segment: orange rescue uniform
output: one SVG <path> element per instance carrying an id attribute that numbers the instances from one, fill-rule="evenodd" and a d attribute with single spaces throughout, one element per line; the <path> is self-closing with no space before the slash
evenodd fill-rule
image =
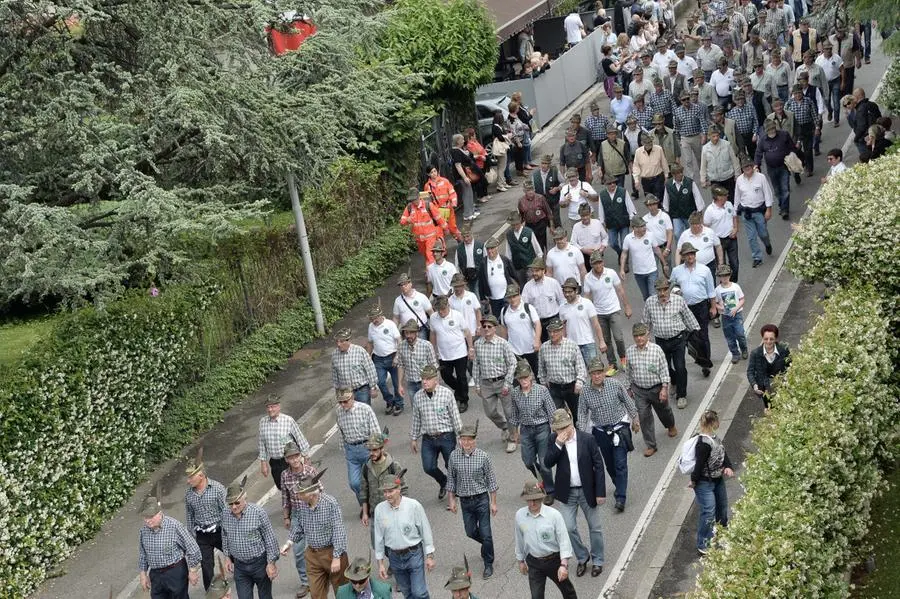
<path id="1" fill-rule="evenodd" d="M 433 263 L 432 249 L 436 241 L 448 232 L 448 226 L 436 205 L 430 202 L 427 203 L 421 198 L 414 202 L 410 202 L 405 209 L 400 220 L 401 226 L 411 226 L 411 232 L 417 244 L 419 253 L 424 256 L 426 265 Z"/>
<path id="2" fill-rule="evenodd" d="M 423 190 L 431 193 L 434 200 L 438 207 L 443 218 L 447 221 L 449 230 L 455 239 L 459 240 L 461 236 L 457 226 L 455 212 L 458 202 L 457 194 L 453 185 L 446 177 L 438 176 L 433 179 L 429 178 L 425 184 Z"/>

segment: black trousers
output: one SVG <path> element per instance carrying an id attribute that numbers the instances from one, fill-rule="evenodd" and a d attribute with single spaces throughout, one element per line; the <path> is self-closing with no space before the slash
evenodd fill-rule
<path id="1" fill-rule="evenodd" d="M 560 384 L 551 382 L 547 385 L 552 399 L 557 408 L 567 407 L 571 413 L 573 418 L 573 423 L 577 424 L 577 417 L 579 396 L 575 391 L 575 381 L 570 383 Z"/>
<path id="2" fill-rule="evenodd" d="M 543 219 L 534 223 L 528 223 L 527 226 L 531 228 L 540 246 L 545 253 L 547 250 L 547 231 L 549 224 L 549 214 L 547 219 Z"/>
<path id="3" fill-rule="evenodd" d="M 687 332 L 683 331 L 682 333 L 674 337 L 667 339 L 656 337 L 655 341 L 663 350 L 667 360 L 671 380 L 676 384 L 676 398 L 686 397 L 687 375 L 685 359 L 685 352 Z"/>
<path id="4" fill-rule="evenodd" d="M 269 463 L 272 477 L 278 490 L 281 490 L 281 473 L 288 468 L 288 464 L 284 458 L 270 458 Z"/>
<path id="5" fill-rule="evenodd" d="M 467 370 L 468 356 L 449 361 L 439 360 L 441 378 L 447 386 L 451 388 L 454 392 L 455 398 L 458 404 L 468 404 L 469 399 L 468 392 Z"/>
<path id="6" fill-rule="evenodd" d="M 201 552 L 202 560 L 202 574 L 204 589 L 208 590 L 215 573 L 215 549 L 222 550 L 221 528 L 217 528 L 214 532 L 206 532 L 196 531 L 195 537 Z"/>
<path id="7" fill-rule="evenodd" d="M 526 360 L 532 370 L 532 373 L 536 376 L 538 369 L 538 353 L 534 351 L 523 355 L 517 355 L 517 360 Z M 518 386 L 518 382 L 519 381 L 515 380 L 513 385 Z"/>
<path id="8" fill-rule="evenodd" d="M 647 193 L 651 193 L 658 198 L 661 204 L 664 191 L 665 180 L 664 175 L 661 173 L 654 177 L 641 177 L 640 181 L 645 197 Z"/>
<path id="9" fill-rule="evenodd" d="M 735 182 L 735 178 L 732 177 L 725 180 L 714 180 L 710 181 L 711 185 L 714 184 L 722 186 L 728 190 L 728 201 L 734 203 Z"/>
<path id="10" fill-rule="evenodd" d="M 563 599 L 577 599 L 576 591 L 570 579 L 559 581 L 558 572 L 561 562 L 559 553 L 555 553 L 545 558 L 537 558 L 527 554 L 525 561 L 528 567 L 528 574 L 531 599 L 545 599 L 545 590 L 547 578 L 551 580 L 557 587 L 562 595 Z"/>
<path id="11" fill-rule="evenodd" d="M 723 257 L 725 261 L 732 269 L 731 277 L 731 281 L 736 283 L 738 282 L 739 266 L 738 246 L 737 239 L 733 239 L 730 237 L 722 237 L 720 240 L 723 252 Z M 715 280 L 718 281 L 715 270 L 711 270 Z"/>
<path id="12" fill-rule="evenodd" d="M 710 345 L 708 331 L 709 319 L 709 311 L 710 305 L 709 300 L 705 300 L 688 306 L 690 310 L 697 320 L 700 326 L 700 330 L 693 333 L 698 342 L 699 356 L 708 360 L 710 359 Z"/>
<path id="13" fill-rule="evenodd" d="M 549 340 L 549 333 L 547 329 L 547 326 L 551 320 L 558 317 L 558 313 L 550 317 L 540 319 L 542 329 L 541 332 L 541 341 L 544 342 Z M 537 371 L 538 370 L 534 369 L 534 375 L 537 376 Z"/>
<path id="14" fill-rule="evenodd" d="M 188 571 L 186 562 L 183 558 L 177 565 L 167 569 L 162 569 L 150 570 L 149 575 L 151 586 L 150 595 L 151 599 L 189 599 L 188 586 Z"/>
<path id="15" fill-rule="evenodd" d="M 813 162 L 814 158 L 813 149 L 813 141 L 815 130 L 815 126 L 813 122 L 806 124 L 799 124 L 794 127 L 797 132 L 795 140 L 801 149 L 800 156 L 807 173 L 813 172 Z"/>

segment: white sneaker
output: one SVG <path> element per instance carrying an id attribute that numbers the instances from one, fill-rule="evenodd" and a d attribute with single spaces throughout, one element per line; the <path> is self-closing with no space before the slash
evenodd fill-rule
<path id="1" fill-rule="evenodd" d="M 514 453 L 517 449 L 517 444 L 513 442 L 509 441 L 507 441 L 505 452 L 506 450 L 506 453 Z"/>
<path id="2" fill-rule="evenodd" d="M 468 381 L 468 385 L 470 388 L 475 387 L 475 383 L 474 379 L 469 379 Z"/>

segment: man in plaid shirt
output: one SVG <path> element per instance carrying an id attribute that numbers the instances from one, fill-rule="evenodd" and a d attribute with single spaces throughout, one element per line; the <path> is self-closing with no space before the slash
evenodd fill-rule
<path id="1" fill-rule="evenodd" d="M 726 113 L 726 117 L 735 121 L 736 134 L 740 137 L 739 144 L 744 153 L 751 157 L 755 155 L 756 145 L 754 138 L 759 126 L 755 109 L 750 105 L 746 103 L 746 98 L 744 90 L 736 90 L 732 97 L 735 105 L 731 110 Z"/>
<path id="2" fill-rule="evenodd" d="M 456 436 L 461 427 L 461 420 L 453 392 L 448 388 L 438 384 L 438 373 L 436 365 L 428 365 L 421 370 L 422 388 L 413 399 L 413 410 L 410 435 L 412 453 L 418 453 L 418 439 L 422 436 L 422 462 L 425 473 L 434 478 L 439 485 L 438 499 L 443 500 L 446 496 L 447 477 L 439 468 L 437 464 L 439 453 L 443 458 L 446 467 L 451 453 L 456 446 Z"/>
<path id="3" fill-rule="evenodd" d="M 214 552 L 217 547 L 221 551 L 221 521 L 222 513 L 225 508 L 225 489 L 222 484 L 208 477 L 202 459 L 202 446 L 196 457 L 189 462 L 185 470 L 189 487 L 185 493 L 185 503 L 186 523 L 188 530 L 194 534 L 202 555 L 202 567 L 204 588 L 208 590 L 213 578 L 215 568 Z"/>
<path id="4" fill-rule="evenodd" d="M 813 169 L 813 155 L 814 137 L 821 132 L 821 120 L 816 104 L 804 92 L 803 87 L 799 84 L 795 84 L 792 89 L 792 96 L 784 105 L 785 111 L 792 113 L 794 117 L 794 130 L 791 137 L 802 147 L 802 160 L 808 177 L 812 177 Z M 818 88 L 808 88 L 814 90 Z"/>
<path id="5" fill-rule="evenodd" d="M 288 466 L 283 456 L 284 446 L 289 441 L 294 441 L 303 453 L 309 452 L 309 444 L 293 418 L 281 413 L 281 397 L 273 394 L 266 397 L 266 407 L 267 415 L 261 418 L 259 423 L 258 444 L 258 458 L 260 462 L 260 469 L 263 476 L 268 476 L 270 469 L 276 486 L 281 489 L 281 474 Z"/>
<path id="6" fill-rule="evenodd" d="M 304 477 L 295 489 L 300 498 L 299 513 L 288 544 L 282 550 L 282 554 L 286 554 L 292 543 L 301 538 L 305 538 L 306 544 L 305 555 L 308 566 L 310 589 L 312 599 L 328 599 L 329 582 L 334 592 L 347 581 L 343 574 L 349 564 L 347 553 L 347 534 L 339 504 L 336 499 L 322 491 L 319 479 L 325 470 L 312 477 Z"/>
<path id="7" fill-rule="evenodd" d="M 370 406 L 355 400 L 353 391 L 348 388 L 337 388 L 337 425 L 341 435 L 341 439 L 348 471 L 349 486 L 356 496 L 359 504 L 362 505 L 363 499 L 360 492 L 361 478 L 361 470 L 368 459 L 368 451 L 365 444 L 371 435 L 380 432 L 380 426 L 374 412 Z"/>
<path id="8" fill-rule="evenodd" d="M 676 103 L 672 94 L 669 90 L 664 89 L 662 80 L 658 77 L 653 80 L 655 92 L 650 95 L 648 103 L 654 114 L 658 113 L 663 115 L 666 126 L 673 127 L 673 113 L 676 106 Z"/>
<path id="9" fill-rule="evenodd" d="M 511 401 L 510 392 L 517 360 L 514 352 L 508 341 L 496 335 L 497 319 L 493 314 L 481 318 L 482 336 L 474 341 L 475 355 L 472 375 L 475 382 L 475 392 L 482 397 L 483 406 L 485 414 L 502 432 L 501 439 L 507 442 L 506 453 L 513 453 L 516 449 L 516 443 L 509 438 L 515 438 L 514 431 L 509 430 L 508 420 L 511 416 Z"/>
<path id="10" fill-rule="evenodd" d="M 377 395 L 378 389 L 377 385 L 378 377 L 373 361 L 364 348 L 350 342 L 351 334 L 350 329 L 342 328 L 335 333 L 334 338 L 337 346 L 332 355 L 332 384 L 335 388 L 348 387 L 353 390 L 356 401 L 370 405 L 372 395 Z"/>
<path id="11" fill-rule="evenodd" d="M 276 563 L 279 557 L 277 541 L 272 525 L 265 510 L 257 504 L 247 502 L 244 487 L 247 477 L 239 484 L 233 484 L 228 487 L 226 497 L 228 509 L 223 512 L 222 529 L 223 552 L 226 557 L 226 569 L 234 574 L 235 587 L 239 598 L 252 597 L 254 586 L 257 590 L 259 599 L 272 599 L 271 581 L 279 574 Z"/>
<path id="12" fill-rule="evenodd" d="M 188 584 L 196 585 L 200 579 L 201 552 L 197 543 L 186 527 L 177 520 L 163 514 L 161 505 L 157 497 L 151 496 L 144 500 L 141 511 L 144 524 L 139 532 L 139 551 L 138 564 L 141 586 L 146 591 L 153 590 L 153 597 L 175 597 L 180 599 L 188 597 Z"/>
<path id="13" fill-rule="evenodd" d="M 626 373 L 631 395 L 634 397 L 644 441 L 647 446 L 644 452 L 644 457 L 650 457 L 657 452 L 654 421 L 652 411 L 655 411 L 660 421 L 667 430 L 669 437 L 675 437 L 678 433 L 671 407 L 668 401 L 668 390 L 670 379 L 666 356 L 661 347 L 649 341 L 649 327 L 644 323 L 637 323 L 632 327 L 635 344 L 626 349 L 627 361 Z"/>
<path id="14" fill-rule="evenodd" d="M 654 113 L 652 108 L 647 105 L 644 94 L 639 94 L 634 97 L 634 108 L 629 116 L 633 116 L 637 121 L 639 127 L 644 130 L 649 131 L 653 126 L 652 121 Z"/>
<path id="15" fill-rule="evenodd" d="M 401 391 L 399 409 L 395 409 L 393 416 L 397 416 L 404 411 L 403 399 L 411 400 L 421 388 L 421 371 L 426 365 L 438 363 L 434 348 L 429 342 L 419 337 L 419 324 L 413 319 L 409 319 L 400 329 L 405 342 L 401 342 L 398 351 L 400 366 L 398 372 L 398 378 L 404 382 Z"/>
<path id="16" fill-rule="evenodd" d="M 538 379 L 547 386 L 557 408 L 567 406 L 574 418 L 577 413 L 578 396 L 587 377 L 587 373 L 579 346 L 571 340 L 564 337 L 564 323 L 556 317 L 547 324 L 550 339 L 542 344 L 538 358 L 539 366 Z"/>
<path id="17" fill-rule="evenodd" d="M 468 425 L 461 428 L 459 436 L 459 446 L 451 453 L 448 468 L 447 488 L 449 495 L 448 508 L 454 515 L 457 511 L 457 497 L 461 506 L 466 535 L 481 544 L 481 556 L 484 562 L 483 579 L 489 579 L 493 573 L 494 551 L 490 519 L 497 514 L 497 490 L 499 486 L 491 458 L 485 451 L 476 447 L 476 440 L 478 425 L 477 419 L 475 425 Z"/>
<path id="18" fill-rule="evenodd" d="M 673 126 L 680 139 L 681 149 L 681 154 L 685 170 L 689 172 L 691 178 L 699 179 L 702 146 L 706 143 L 705 133 L 708 127 L 708 121 L 705 113 L 701 106 L 690 102 L 690 92 L 684 91 L 680 97 L 681 105 L 675 108 L 673 112 Z"/>
<path id="19" fill-rule="evenodd" d="M 520 443 L 522 461 L 535 477 L 542 479 L 547 495 L 543 500 L 546 505 L 553 505 L 553 472 L 544 465 L 544 461 L 550 436 L 549 423 L 555 409 L 552 398 L 546 387 L 535 382 L 532 370 L 527 362 L 523 361 L 516 366 L 515 376 L 519 386 L 513 390 L 510 426 L 518 430 L 517 439 Z"/>
<path id="20" fill-rule="evenodd" d="M 609 123 L 608 117 L 601 114 L 599 105 L 596 101 L 592 101 L 589 108 L 591 113 L 585 120 L 584 125 L 590 134 L 590 149 L 594 155 L 597 155 L 600 145 L 606 138 L 606 130 Z"/>
<path id="21" fill-rule="evenodd" d="M 296 524 L 302 504 L 300 497 L 295 491 L 301 480 L 315 476 L 318 472 L 315 466 L 301 452 L 295 443 L 289 441 L 285 446 L 284 455 L 289 467 L 281 473 L 281 485 L 283 522 L 286 529 L 291 530 Z M 306 540 L 301 534 L 295 538 L 293 544 L 293 550 L 295 562 L 301 585 L 296 596 L 300 599 L 309 593 L 309 582 L 305 557 Z"/>

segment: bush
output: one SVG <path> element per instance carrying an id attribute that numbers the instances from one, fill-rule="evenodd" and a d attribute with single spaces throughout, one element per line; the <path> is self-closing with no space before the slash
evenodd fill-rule
<path id="1" fill-rule="evenodd" d="M 182 390 L 182 385 L 200 373 L 206 358 L 201 341 L 204 314 L 215 307 L 214 288 L 176 285 L 158 297 L 141 294 L 110 304 L 104 312 L 89 307 L 66 316 L 41 342 L 28 351 L 15 368 L 0 370 L 0 577 L 3 596 L 25 596 L 41 582 L 52 565 L 65 558 L 77 544 L 92 536 L 108 515 L 126 501 L 150 462 L 173 454 L 212 424 L 242 395 L 253 390 L 297 348 L 316 337 L 311 310 L 304 299 L 239 344 L 226 362 L 213 369 L 200 384 Z M 329 325 L 372 291 L 410 250 L 409 232 L 395 225 L 340 268 L 332 270 L 321 281 L 323 308 Z"/>
<path id="2" fill-rule="evenodd" d="M 747 458 L 746 469 L 740 480 L 747 491 L 735 506 L 728 528 L 718 530 L 714 549 L 705 560 L 695 596 L 702 598 L 790 597 L 847 597 L 846 570 L 858 560 L 860 543 L 866 540 L 872 498 L 885 488 L 880 465 L 898 457 L 896 442 L 900 412 L 893 369 L 897 359 L 897 344 L 879 300 L 880 288 L 840 289 L 827 303 L 825 312 L 793 354 L 793 363 L 778 391 L 776 408 L 769 417 L 756 423 L 752 437 L 759 450 Z"/>

